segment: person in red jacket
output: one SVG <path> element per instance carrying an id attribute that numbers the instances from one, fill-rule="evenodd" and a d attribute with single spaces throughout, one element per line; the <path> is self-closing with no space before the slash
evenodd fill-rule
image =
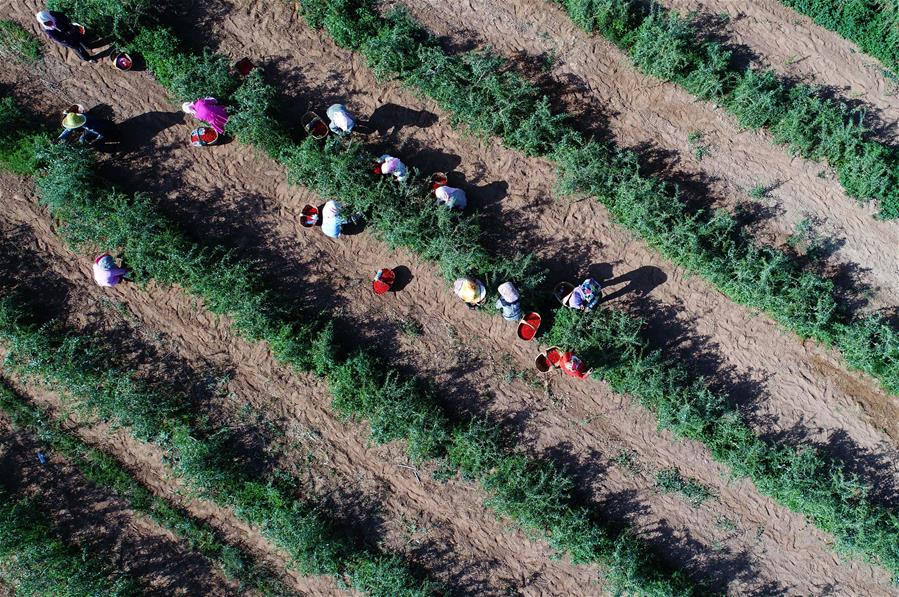
<path id="1" fill-rule="evenodd" d="M 562 356 L 560 362 L 560 366 L 563 372 L 568 375 L 579 379 L 583 379 L 590 375 L 593 369 L 588 369 L 581 359 L 575 355 L 574 355 L 572 351 L 567 351 Z"/>

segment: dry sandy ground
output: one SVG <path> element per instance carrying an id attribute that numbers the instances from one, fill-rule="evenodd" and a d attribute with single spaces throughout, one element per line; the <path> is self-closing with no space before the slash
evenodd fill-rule
<path id="1" fill-rule="evenodd" d="M 143 587 L 168 595 L 218 595 L 233 594 L 234 590 L 208 560 L 189 550 L 177 537 L 131 509 L 123 500 L 113 497 L 86 482 L 77 470 L 57 454 L 48 454 L 44 466 L 37 461 L 36 452 L 46 451 L 46 447 L 29 433 L 13 430 L 4 416 L 0 418 L 0 466 L 6 473 L 4 479 L 18 496 L 34 496 L 60 529 L 66 540 L 78 544 L 94 544 L 94 552 L 114 569 L 123 570 Z"/>
<path id="2" fill-rule="evenodd" d="M 614 516 L 630 516 L 650 541 L 698 575 L 738 592 L 809 594 L 832 589 L 840 593 L 878 595 L 892 590 L 883 571 L 854 562 L 840 566 L 824 536 L 761 496 L 747 482 L 727 482 L 702 448 L 657 433 L 651 416 L 600 386 L 553 380 L 549 390 L 556 401 L 525 384 L 502 382 L 503 354 L 510 352 L 515 368 L 527 368 L 536 348 L 510 343 L 511 328 L 496 318 L 469 312 L 455 302 L 433 268 L 401 253 L 391 253 L 364 233 L 335 243 L 296 225 L 301 206 L 318 201 L 305 192 L 287 187 L 280 167 L 233 143 L 200 153 L 184 146 L 189 127 L 146 75 L 78 64 L 68 55 L 63 67 L 54 48 L 50 58 L 62 75 L 77 74 L 59 82 L 65 101 L 113 102 L 118 121 L 139 117 L 141 129 L 158 133 L 141 151 L 132 185 L 168 193 L 165 205 L 206 236 L 238 237 L 246 254 L 268 257 L 272 276 L 284 291 L 320 304 L 341 305 L 363 335 L 378 337 L 388 354 L 441 382 L 447 396 L 478 412 L 488 409 L 523 429 L 522 445 L 535 450 L 551 448 L 558 459 L 569 462 L 588 496 L 603 503 Z M 376 85 L 362 63 L 307 29 L 277 2 L 246 10 L 227 8 L 214 19 L 216 35 L 233 54 L 266 59 L 304 111 L 308 96 L 322 109 L 333 99 L 349 98 L 350 107 L 373 120 L 384 144 L 405 145 L 411 163 L 457 172 L 474 203 L 486 212 L 489 223 L 503 222 L 523 248 L 532 241 L 557 276 L 584 273 L 590 263 L 607 264 L 636 308 L 656 313 L 679 311 L 688 338 L 704 340 L 708 351 L 724 360 L 720 367 L 767 383 L 766 391 L 751 383 L 740 398 L 758 400 L 755 412 L 779 417 L 766 428 L 787 428 L 807 417 L 815 421 L 810 433 L 822 438 L 839 429 L 865 449 L 881 455 L 891 444 L 856 401 L 889 404 L 866 380 L 840 372 L 836 359 L 813 346 L 805 346 L 656 258 L 641 245 L 608 224 L 603 210 L 592 202 L 552 204 L 548 201 L 551 171 L 547 164 L 460 137 L 432 105 L 417 100 L 394 85 Z M 425 530 L 419 564 L 461 586 L 489 593 L 512 587 L 526 594 L 581 595 L 594 571 L 547 560 L 547 549 L 505 529 L 478 505 L 481 494 L 463 482 L 440 485 L 394 465 L 405 463 L 397 449 L 369 447 L 361 428 L 335 422 L 329 413 L 323 387 L 276 367 L 265 348 L 245 345 L 175 291 L 139 292 L 127 286 L 110 292 L 149 325 L 166 334 L 188 360 L 204 358 L 235 369 L 229 389 L 240 399 L 275 412 L 284 425 L 313 430 L 322 440 L 321 454 L 347 479 L 362 476 L 368 487 L 390 488 L 379 497 L 393 522 L 404 516 Z M 653 491 L 652 471 L 672 465 L 710 485 L 720 497 L 699 509 Z M 415 276 L 403 291 L 373 303 L 366 281 L 376 268 L 404 264 Z M 609 464 L 621 448 L 635 450 L 644 470 L 631 474 Z M 87 261 L 70 260 L 64 275 L 82 287 L 89 273 Z M 426 328 L 421 338 L 405 338 L 398 329 L 412 317 Z M 16 203 L 16 218 L 26 221 L 36 218 L 25 193 Z M 659 339 L 675 342 L 671 317 L 659 316 L 666 323 Z M 16 17 L 26 23 L 31 7 L 15 9 Z M 44 246 L 53 242 L 42 229 L 36 234 Z M 428 549 L 429 539 L 443 550 Z"/>

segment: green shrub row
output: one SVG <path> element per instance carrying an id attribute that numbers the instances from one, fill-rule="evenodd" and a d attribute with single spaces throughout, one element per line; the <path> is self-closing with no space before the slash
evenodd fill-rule
<path id="1" fill-rule="evenodd" d="M 20 62 L 26 65 L 34 64 L 42 58 L 43 51 L 41 43 L 38 38 L 15 21 L 9 20 L 0 20 L 0 56 Z"/>
<path id="2" fill-rule="evenodd" d="M 899 7 L 894 1 L 886 0 L 779 0 L 785 5 L 812 18 L 819 25 L 838 33 L 843 37 L 855 43 L 865 52 L 877 58 L 893 73 L 899 73 Z"/>
<path id="3" fill-rule="evenodd" d="M 60 537 L 58 531 L 38 500 L 25 498 L 17 498 L 0 485 L 0 577 L 19 596 L 74 597 L 96 595 L 129 597 L 143 592 L 132 579 L 119 572 L 96 551 L 66 543 Z"/>
<path id="4" fill-rule="evenodd" d="M 899 583 L 899 516 L 886 507 L 870 500 L 871 488 L 856 476 L 845 473 L 845 467 L 809 447 L 795 448 L 763 440 L 752 430 L 738 410 L 729 405 L 726 396 L 710 390 L 706 381 L 648 346 L 645 322 L 622 313 L 603 307 L 597 311 L 586 313 L 568 309 L 557 313 L 552 327 L 544 338 L 547 343 L 571 348 L 594 368 L 592 377 L 605 381 L 616 391 L 634 396 L 657 416 L 661 428 L 672 430 L 675 435 L 704 443 L 717 461 L 728 466 L 734 475 L 749 477 L 761 493 L 792 510 L 803 514 L 816 526 L 834 537 L 836 550 L 842 553 L 860 555 L 868 561 L 886 568 L 895 582 Z"/>
<path id="5" fill-rule="evenodd" d="M 860 200 L 876 199 L 880 205 L 880 216 L 886 219 L 899 218 L 899 153 L 894 148 L 869 139 L 863 123 L 865 115 L 863 110 L 851 110 L 844 104 L 823 98 L 818 88 L 802 84 L 793 84 L 771 71 L 761 71 L 739 64 L 732 59 L 732 52 L 718 42 L 702 39 L 691 20 L 655 4 L 648 4 L 638 0 L 551 0 L 561 5 L 578 25 L 588 31 L 602 34 L 628 54 L 637 68 L 645 74 L 677 83 L 699 99 L 712 101 L 728 110 L 742 126 L 753 129 L 768 128 L 777 143 L 786 145 L 790 152 L 812 160 L 825 160 L 837 171 L 841 183 L 849 195 Z"/>
<path id="6" fill-rule="evenodd" d="M 370 0 L 301 0 L 306 20 L 314 27 L 324 27 L 338 43 L 362 53 L 378 77 L 394 77 L 435 99 L 457 122 L 484 136 L 497 135 L 510 146 L 529 155 L 545 155 L 558 165 L 558 190 L 564 194 L 579 193 L 591 194 L 607 207 L 615 220 L 636 233 L 668 259 L 708 280 L 733 300 L 768 313 L 789 330 L 839 349 L 850 366 L 876 377 L 887 391 L 899 396 L 899 331 L 885 318 L 874 315 L 855 318 L 839 305 L 833 282 L 808 271 L 782 250 L 756 244 L 749 232 L 724 210 L 689 209 L 676 189 L 655 178 L 641 175 L 637 154 L 585 138 L 568 125 L 564 114 L 552 114 L 547 100 L 503 60 L 487 52 L 468 52 L 451 56 L 403 10 L 393 10 L 381 18 Z"/>
<path id="7" fill-rule="evenodd" d="M 417 221 L 434 209 L 403 211 L 403 204 L 415 202 L 414 192 L 410 195 L 407 187 L 381 182 L 372 189 L 368 172 L 370 158 L 356 145 L 345 146 L 335 140 L 323 145 L 308 139 L 298 146 L 292 144 L 277 121 L 276 90 L 257 76 L 248 79 L 231 98 L 237 110 L 232 129 L 242 141 L 255 145 L 286 164 L 290 181 L 314 189 L 325 197 L 338 199 L 373 215 L 375 228 L 393 244 L 403 245 L 445 266 L 452 253 L 422 251 L 418 243 L 403 236 L 409 221 L 413 230 L 418 228 Z M 745 262 L 736 265 L 749 271 L 744 277 L 768 280 L 768 287 L 754 290 L 750 282 L 738 277 L 720 282 L 730 284 L 733 292 L 754 292 L 745 300 L 767 305 L 769 309 L 797 313 L 797 319 L 809 318 L 804 312 L 803 291 L 819 293 L 822 283 L 829 294 L 833 290 L 810 273 L 802 273 L 798 289 L 782 272 L 794 267 L 784 254 L 754 244 L 726 213 L 719 211 L 702 228 L 702 239 L 708 246 L 717 241 L 725 256 L 741 255 Z M 832 490 L 831 476 L 842 470 L 837 464 L 826 462 L 815 455 L 822 464 L 800 480 L 809 487 L 821 486 L 808 501 L 790 499 L 790 492 L 799 484 L 790 485 L 790 477 L 768 477 L 740 466 L 734 466 L 735 472 L 751 476 L 761 489 L 787 507 L 808 515 L 822 528 L 838 534 L 840 545 L 891 567 L 893 561 L 883 542 L 869 543 L 852 541 L 852 528 L 829 524 L 819 511 L 839 512 L 843 506 Z M 459 81 L 480 78 L 491 91 L 488 102 L 502 109 L 481 111 L 493 120 L 484 127 L 498 126 L 519 143 L 518 148 L 534 153 L 547 150 L 515 128 L 528 114 L 527 94 L 531 88 L 518 77 L 507 72 L 502 76 L 516 80 L 516 85 L 505 85 L 506 79 L 491 78 L 504 67 L 495 57 L 483 53 L 464 55 L 467 70 L 455 68 Z M 434 439 L 435 428 L 423 423 L 437 421 L 436 415 L 425 408 L 412 408 L 405 402 L 393 400 L 378 406 L 361 398 L 356 401 L 357 409 L 348 411 L 335 386 L 335 406 L 343 412 L 369 418 L 374 438 L 378 441 L 405 438 L 414 457 L 437 452 L 440 442 Z M 604 162 L 630 176 L 637 189 L 648 187 L 660 213 L 664 213 L 666 195 L 660 182 L 640 177 L 635 157 L 596 143 L 581 146 L 586 164 L 576 163 L 580 156 L 574 156 L 563 184 L 573 184 L 571 177 L 576 173 L 591 184 L 604 184 L 610 189 L 624 182 L 613 178 L 616 173 L 598 172 L 596 165 Z M 458 63 L 431 48 L 432 57 L 419 62 L 432 65 L 420 74 L 414 85 L 439 98 L 441 102 L 474 102 L 462 106 L 473 111 L 480 101 L 475 93 L 453 93 L 454 85 L 441 86 L 441 73 L 451 72 Z M 426 34 L 402 14 L 394 14 L 396 28 L 371 42 L 380 62 L 373 62 L 375 70 L 383 74 L 391 71 L 376 65 L 395 64 L 400 60 L 385 44 L 398 38 L 428 40 Z M 734 418 L 772 461 L 785 458 L 794 453 L 806 455 L 811 453 L 783 449 L 784 456 L 775 456 L 779 449 L 763 443 L 733 411 L 725 416 L 713 408 L 693 413 L 708 426 L 720 426 Z M 702 381 L 692 382 L 683 372 L 668 381 L 680 385 L 678 397 L 697 395 L 699 403 L 707 392 Z M 870 502 L 860 495 L 852 522 L 862 526 L 880 520 L 883 510 L 858 523 L 860 514 Z M 634 205 L 635 197 L 631 196 L 631 227 L 636 228 L 652 220 L 640 210 L 647 205 Z M 554 123 L 544 97 L 535 113 L 547 116 L 533 119 L 529 131 L 539 130 L 540 123 Z M 698 239 L 690 237 L 697 223 L 682 213 L 680 237 L 696 244 Z M 871 318 L 870 323 L 880 327 L 866 330 L 857 337 L 862 342 L 880 332 L 885 323 Z M 766 303 L 772 299 L 764 293 L 771 289 L 786 288 L 793 293 L 772 293 L 782 302 Z M 693 252 L 715 257 L 709 247 L 691 243 Z M 667 234 L 664 223 L 657 229 L 648 229 L 661 239 Z M 353 371 L 346 380 L 367 379 L 361 371 Z M 162 46 L 176 52 L 176 39 L 169 38 Z M 480 247 L 482 242 L 474 234 L 465 246 Z M 822 310 L 828 318 L 836 307 L 826 301 Z M 656 408 L 661 424 L 667 425 L 666 411 Z M 730 267 L 723 258 L 717 257 L 717 269 Z M 151 39 L 165 39 L 161 32 L 145 34 Z M 172 58 L 165 63 L 201 64 Z M 519 104 L 502 96 L 509 89 Z M 391 216 L 382 220 L 376 216 L 380 210 Z M 339 378 L 339 372 L 332 375 L 332 387 Z M 705 265 L 697 258 L 693 269 Z M 619 208 L 630 197 L 624 193 Z M 671 251 L 679 250 L 683 245 L 673 244 Z M 749 249 L 749 254 L 741 254 L 741 246 Z M 474 455 L 479 450 L 467 450 Z M 622 218 L 629 214 L 623 209 Z"/>
<path id="8" fill-rule="evenodd" d="M 0 130 L 0 167 L 18 174 L 27 174 L 32 173 L 36 165 L 36 156 L 38 147 L 44 143 L 46 138 L 46 132 L 39 127 L 34 120 L 29 118 L 21 111 L 12 98 L 7 96 L 0 99 L 0 122 L 3 126 Z"/>
<path id="9" fill-rule="evenodd" d="M 132 509 L 145 515 L 186 542 L 188 547 L 200 553 L 219 567 L 230 580 L 239 582 L 242 589 L 251 587 L 264 596 L 284 596 L 294 594 L 271 571 L 255 563 L 241 550 L 222 541 L 215 530 L 206 523 L 195 520 L 186 512 L 154 494 L 138 481 L 113 457 L 88 445 L 71 433 L 65 431 L 58 420 L 50 413 L 27 402 L 4 383 L 0 381 L 0 410 L 4 411 L 14 427 L 26 430 L 38 437 L 42 444 L 63 455 L 76 467 L 86 479 L 126 500 Z"/>
<path id="10" fill-rule="evenodd" d="M 161 418 L 152 413 L 156 402 L 171 403 L 185 398 L 157 392 L 137 378 L 134 371 L 115 367 L 113 355 L 101 346 L 101 338 L 66 331 L 54 322 L 38 325 L 32 321 L 31 304 L 20 296 L 9 295 L 0 300 L 0 338 L 8 349 L 5 367 L 28 379 L 37 379 L 61 394 L 66 403 L 82 411 L 87 411 L 116 426 L 141 430 L 139 436 L 150 440 L 163 449 L 172 468 L 196 494 L 232 509 L 241 520 L 260 529 L 263 535 L 289 554 L 291 565 L 303 574 L 333 576 L 365 594 L 384 597 L 403 595 L 419 597 L 436 594 L 433 583 L 415 580 L 400 556 L 372 551 L 360 545 L 322 512 L 321 504 L 297 499 L 299 491 L 287 473 L 277 470 L 267 480 L 257 479 L 249 458 L 241 453 L 238 440 L 225 428 L 216 429 L 206 421 L 187 422 L 184 418 Z"/>
<path id="11" fill-rule="evenodd" d="M 141 29 L 143 22 L 160 17 L 163 10 L 170 7 L 171 3 L 152 0 L 48 0 L 47 5 L 48 9 L 62 12 L 73 20 L 86 26 L 92 34 L 105 37 L 112 36 L 119 41 L 128 39 Z"/>
<path id="12" fill-rule="evenodd" d="M 680 574 L 665 571 L 631 532 L 597 518 L 591 509 L 576 505 L 571 478 L 559 473 L 550 463 L 503 450 L 496 430 L 478 421 L 453 425 L 431 390 L 385 366 L 368 353 L 356 350 L 348 359 L 338 360 L 338 345 L 331 326 L 318 324 L 262 287 L 258 276 L 226 254 L 189 243 L 173 224 L 157 213 L 145 196 L 129 196 L 101 188 L 92 174 L 92 160 L 87 152 L 66 144 L 44 149 L 44 169 L 38 180 L 39 198 L 62 223 L 60 231 L 72 245 L 121 250 L 138 283 L 154 278 L 161 284 L 176 284 L 203 300 L 212 312 L 230 317 L 237 332 L 252 341 L 266 340 L 279 360 L 299 371 L 313 370 L 329 379 L 335 409 L 345 416 L 368 420 L 374 441 L 406 440 L 412 459 L 442 459 L 448 472 L 454 469 L 478 478 L 490 496 L 486 504 L 579 563 L 604 564 L 609 582 L 623 592 L 657 595 L 694 595 L 693 585 Z M 154 427 L 173 420 L 186 431 L 166 432 L 181 468 L 201 486 L 215 486 L 216 476 L 209 466 L 195 469 L 190 463 L 219 451 L 188 437 L 187 410 L 163 396 L 151 395 L 113 371 L 86 369 L 89 379 L 81 378 L 81 368 L 67 369 L 55 376 L 64 379 L 99 415 L 110 417 L 146 437 L 155 438 Z M 377 592 L 371 587 L 377 583 L 399 586 L 398 574 L 378 563 L 359 563 L 352 571 L 366 578 L 354 578 L 354 585 L 375 594 L 404 594 L 398 590 Z M 249 518 L 268 532 L 288 532 L 292 525 L 278 525 L 264 512 Z M 74 363 L 80 340 L 65 339 L 54 354 L 66 356 L 61 363 Z M 23 362 L 35 367 L 42 362 L 37 356 L 53 351 L 39 346 Z M 223 492 L 232 506 L 247 493 L 238 487 Z M 318 148 L 338 161 L 342 153 L 334 144 Z M 302 147 L 311 152 L 317 147 L 309 142 Z"/>

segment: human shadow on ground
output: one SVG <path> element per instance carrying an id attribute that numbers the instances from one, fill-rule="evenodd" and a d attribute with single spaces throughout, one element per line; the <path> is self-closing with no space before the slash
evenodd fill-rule
<path id="1" fill-rule="evenodd" d="M 614 277 L 602 278 L 595 278 L 603 285 L 603 294 L 601 302 L 610 302 L 628 294 L 633 294 L 639 297 L 644 297 L 650 294 L 653 289 L 667 281 L 667 276 L 660 268 L 653 266 L 642 266 L 638 268 Z M 589 274 L 602 276 L 607 271 L 604 265 L 611 269 L 611 264 L 594 264 L 589 267 Z"/>
<path id="2" fill-rule="evenodd" d="M 152 140 L 160 133 L 174 126 L 185 122 L 184 114 L 180 112 L 173 112 L 151 111 L 129 118 L 118 125 L 120 132 L 123 151 L 133 151 L 143 145 L 149 146 Z"/>
<path id="3" fill-rule="evenodd" d="M 386 103 L 375 109 L 368 119 L 360 121 L 383 137 L 396 136 L 405 126 L 412 126 L 418 128 L 428 128 L 438 121 L 437 114 L 424 110 L 416 110 L 392 103 Z"/>

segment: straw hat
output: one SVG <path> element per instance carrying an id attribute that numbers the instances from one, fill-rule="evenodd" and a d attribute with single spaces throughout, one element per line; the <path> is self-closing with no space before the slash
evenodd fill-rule
<path id="1" fill-rule="evenodd" d="M 454 284 L 454 293 L 467 303 L 474 304 L 483 300 L 486 294 L 486 289 L 481 282 L 472 278 L 467 277 L 458 279 Z"/>
<path id="2" fill-rule="evenodd" d="M 520 296 L 515 286 L 510 282 L 505 282 L 498 287 L 498 292 L 503 299 L 508 303 L 514 303 L 519 300 Z"/>
<path id="3" fill-rule="evenodd" d="M 67 129 L 75 129 L 79 128 L 85 124 L 87 120 L 86 115 L 77 113 L 71 112 L 65 116 L 62 122 L 63 127 Z"/>

